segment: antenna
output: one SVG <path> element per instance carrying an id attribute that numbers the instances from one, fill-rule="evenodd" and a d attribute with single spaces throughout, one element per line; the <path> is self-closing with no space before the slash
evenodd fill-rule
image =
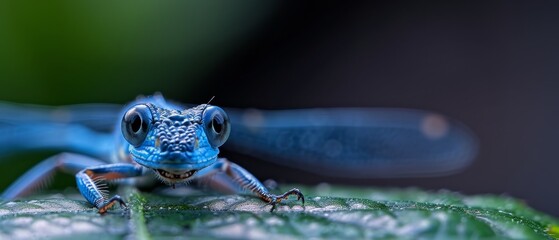
<path id="1" fill-rule="evenodd" d="M 211 97 L 210 100 L 205 104 L 208 105 L 209 105 L 211 101 L 215 98 L 215 95 Z"/>
<path id="2" fill-rule="evenodd" d="M 216 97 L 214 96 L 213 95 L 210 99 L 205 105 L 201 112 L 202 113 L 204 113 L 207 108 L 212 100 Z M 200 123 L 202 122 L 202 118 L 200 118 Z"/>

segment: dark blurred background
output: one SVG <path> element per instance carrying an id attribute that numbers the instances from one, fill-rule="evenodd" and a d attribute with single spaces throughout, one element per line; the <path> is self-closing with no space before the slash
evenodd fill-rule
<path id="1" fill-rule="evenodd" d="M 282 108 L 359 106 L 364 107 L 400 107 L 432 110 L 462 121 L 476 133 L 480 141 L 480 153 L 474 164 L 463 172 L 446 177 L 366 180 L 331 179 L 297 171 L 284 172 L 285 168 L 232 153 L 223 153 L 263 179 L 273 178 L 279 181 L 309 183 L 329 182 L 375 186 L 416 187 L 427 189 L 447 189 L 468 194 L 505 194 L 522 199 L 537 209 L 559 216 L 558 168 L 557 153 L 559 86 L 559 2 L 499 2 L 429 3 L 323 2 L 313 3 L 294 1 L 286 2 L 258 1 L 228 2 L 139 2 L 102 4 L 81 2 L 54 2 L 36 3 L 31 7 L 19 2 L 0 2 L 0 100 L 54 105 L 87 102 L 125 103 L 138 95 L 160 91 L 168 98 L 191 103 L 202 103 L 215 96 L 214 104 L 233 107 Z M 16 171 L 0 170 L 4 184 L 39 159 L 28 161 Z"/>

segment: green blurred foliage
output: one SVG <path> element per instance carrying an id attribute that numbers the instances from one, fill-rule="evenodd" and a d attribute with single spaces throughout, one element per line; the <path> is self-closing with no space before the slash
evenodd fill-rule
<path id="1" fill-rule="evenodd" d="M 246 1 L 239 2 L 221 1 L 127 1 L 110 2 L 50 1 L 1 1 L 0 9 L 0 100 L 49 104 L 62 104 L 86 102 L 127 102 L 139 94 L 150 94 L 159 90 L 169 97 L 191 95 L 197 88 L 204 87 L 203 78 L 226 55 L 234 51 L 258 29 L 275 8 L 274 2 Z"/>

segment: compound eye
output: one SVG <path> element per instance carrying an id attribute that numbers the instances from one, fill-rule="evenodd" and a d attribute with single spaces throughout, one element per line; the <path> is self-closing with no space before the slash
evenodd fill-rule
<path id="1" fill-rule="evenodd" d="M 227 115 L 224 110 L 216 106 L 208 106 L 205 110 L 203 114 L 203 118 L 204 130 L 208 138 L 210 145 L 214 147 L 218 147 L 224 144 L 229 136 L 230 132 L 230 124 L 229 119 Z"/>
<path id="2" fill-rule="evenodd" d="M 152 122 L 152 115 L 150 110 L 147 106 L 143 104 L 139 104 L 131 108 L 127 111 L 123 117 L 121 124 L 121 130 L 124 137 L 131 145 L 135 147 L 139 147 L 143 143 L 147 136 Z"/>

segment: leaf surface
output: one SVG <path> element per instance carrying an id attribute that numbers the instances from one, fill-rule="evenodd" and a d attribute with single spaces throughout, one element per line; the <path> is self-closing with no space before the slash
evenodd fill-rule
<path id="1" fill-rule="evenodd" d="M 476 239 L 483 238 L 512 239 L 552 239 L 558 236 L 559 221 L 551 216 L 535 211 L 519 200 L 501 196 L 466 196 L 448 191 L 428 192 L 417 189 L 383 189 L 320 185 L 301 189 L 306 195 L 304 206 L 293 198 L 282 203 L 273 213 L 269 211 L 271 207 L 254 197 L 241 195 L 212 195 L 197 192 L 188 196 L 171 196 L 141 192 L 131 189 L 124 189 L 124 195 L 128 196 L 128 209 L 114 208 L 104 215 L 99 215 L 94 208 L 78 195 L 47 195 L 6 203 L 0 206 L 0 239 L 59 238 L 80 238 L 89 239 L 130 237 L 140 239 L 171 237 L 250 238 L 288 239 L 293 238 L 358 238 L 381 239 L 390 238 L 405 239 L 432 238 L 449 239 Z"/>

